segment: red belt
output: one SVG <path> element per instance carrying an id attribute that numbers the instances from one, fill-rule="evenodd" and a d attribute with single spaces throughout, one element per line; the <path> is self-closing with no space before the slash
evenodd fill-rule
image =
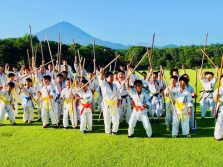
<path id="1" fill-rule="evenodd" d="M 134 108 L 136 111 L 140 111 L 144 110 L 144 107 L 142 106 L 136 106 L 135 102 L 132 100 L 132 104 Z"/>
<path id="2" fill-rule="evenodd" d="M 82 116 L 84 109 L 89 108 L 91 108 L 91 103 L 87 103 L 85 104 L 81 103 L 81 104 L 83 107 L 80 113 Z"/>

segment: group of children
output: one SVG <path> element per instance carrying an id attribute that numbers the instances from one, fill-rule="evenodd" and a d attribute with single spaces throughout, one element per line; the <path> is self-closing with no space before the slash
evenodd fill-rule
<path id="1" fill-rule="evenodd" d="M 178 137 L 180 127 L 184 136 L 190 137 L 190 130 L 197 128 L 193 98 L 197 98 L 197 95 L 190 83 L 190 78 L 186 73 L 179 75 L 178 69 L 175 68 L 170 71 L 170 82 L 167 83 L 162 69 L 157 72 L 150 69 L 148 73 L 142 72 L 134 71 L 134 66 L 130 65 L 125 66 L 121 65 L 117 72 L 105 71 L 104 67 L 100 65 L 99 69 L 88 73 L 81 64 L 77 62 L 77 58 L 75 58 L 74 66 L 75 72 L 74 74 L 71 66 L 67 64 L 66 58 L 61 65 L 48 64 L 47 68 L 43 65 L 30 71 L 30 67 L 22 66 L 20 70 L 15 66 L 11 70 L 7 64 L 4 69 L 0 65 L 0 124 L 1 126 L 6 116 L 10 120 L 11 124 L 15 126 L 18 107 L 18 103 L 22 103 L 23 113 L 23 122 L 29 124 L 34 121 L 34 106 L 37 107 L 38 121 L 42 121 L 44 128 L 48 128 L 52 123 L 57 128 L 63 126 L 66 130 L 70 126 L 75 129 L 79 124 L 80 129 L 84 134 L 92 130 L 92 117 L 93 113 L 97 108 L 104 121 L 105 133 L 117 135 L 120 124 L 125 124 L 128 128 L 128 137 L 134 137 L 134 131 L 137 121 L 141 121 L 148 137 L 152 137 L 152 132 L 151 123 L 155 121 L 159 122 L 160 118 L 165 116 L 165 123 L 167 130 L 172 129 L 172 137 Z M 223 133 L 223 78 L 221 75 L 220 88 L 214 91 L 214 88 L 218 79 L 212 72 L 206 72 L 200 71 L 200 80 L 203 87 L 200 100 L 201 112 L 201 119 L 205 119 L 208 108 L 211 110 L 211 118 L 218 114 L 214 135 L 217 140 L 222 139 Z M 157 119 L 153 119 L 156 114 Z"/>

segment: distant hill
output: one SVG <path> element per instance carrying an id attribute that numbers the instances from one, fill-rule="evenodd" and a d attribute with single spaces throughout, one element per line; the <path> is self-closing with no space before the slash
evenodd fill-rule
<path id="1" fill-rule="evenodd" d="M 83 45 L 88 45 L 93 43 L 93 39 L 97 40 L 96 41 L 96 44 L 99 45 L 109 47 L 115 49 L 127 49 L 128 47 L 119 43 L 114 43 L 106 41 L 96 38 L 85 32 L 76 26 L 71 24 L 72 23 L 64 22 L 60 22 L 45 29 L 35 34 L 38 38 L 40 41 L 45 40 L 45 35 L 48 34 L 49 40 L 54 41 L 58 41 L 58 36 L 60 32 L 61 36 L 61 39 L 64 44 L 71 44 L 73 43 L 73 39 L 75 39 L 75 42 L 80 44 Z"/>

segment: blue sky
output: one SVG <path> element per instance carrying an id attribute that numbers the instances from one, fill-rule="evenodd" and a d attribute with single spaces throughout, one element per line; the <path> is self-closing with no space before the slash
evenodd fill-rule
<path id="1" fill-rule="evenodd" d="M 209 33 L 208 43 L 223 43 L 223 0 L 135 0 L 52 0 L 6 0 L 1 2 L 0 7 L 0 38 L 13 37 L 21 36 L 29 32 L 28 25 L 32 25 L 33 33 L 37 32 L 49 26 L 62 21 L 67 21 L 79 27 L 88 33 L 96 37 L 104 40 L 126 44 L 151 43 L 153 31 L 156 33 L 155 45 L 163 46 L 169 44 L 183 45 L 198 44 L 204 44 L 206 31 Z"/>

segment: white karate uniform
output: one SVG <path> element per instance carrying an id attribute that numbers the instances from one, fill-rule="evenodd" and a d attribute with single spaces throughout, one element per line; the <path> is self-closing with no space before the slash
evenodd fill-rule
<path id="1" fill-rule="evenodd" d="M 91 106 L 92 108 L 91 104 L 93 96 L 91 91 L 89 88 L 85 93 L 83 90 L 79 90 L 77 93 L 81 99 L 80 100 L 79 110 L 80 112 L 80 131 L 88 130 L 91 131 L 92 129 L 92 111 Z"/>
<path id="2" fill-rule="evenodd" d="M 175 88 L 175 90 L 171 91 L 172 97 L 175 102 L 175 105 L 174 105 L 176 113 L 174 111 L 173 113 L 173 117 L 172 132 L 172 136 L 177 136 L 179 131 L 180 124 L 181 122 L 182 131 L 183 135 L 189 135 L 189 129 L 190 131 L 189 122 L 189 114 L 188 116 L 189 107 L 191 107 L 194 105 L 190 102 L 192 102 L 192 98 L 191 95 L 186 89 L 182 92 L 181 93 L 180 88 Z"/>
<path id="3" fill-rule="evenodd" d="M 204 117 L 206 116 L 206 112 L 209 107 L 211 111 L 211 117 L 213 117 L 215 105 L 215 103 L 213 99 L 213 90 L 215 85 L 217 81 L 217 79 L 215 76 L 211 81 L 207 81 L 209 80 L 205 78 L 201 79 L 201 82 L 204 90 L 201 95 L 200 103 L 201 109 L 201 116 Z"/>
<path id="4" fill-rule="evenodd" d="M 219 100 L 217 104 L 217 111 L 218 115 L 217 116 L 217 120 L 215 126 L 214 135 L 215 139 L 217 139 L 218 140 L 223 138 L 223 89 L 221 86 L 219 89 Z M 217 88 L 214 92 L 214 97 L 218 96 L 217 95 L 217 90 L 218 92 Z"/>
<path id="5" fill-rule="evenodd" d="M 68 121 L 68 116 L 69 116 L 73 128 L 77 127 L 77 119 L 76 104 L 76 100 L 70 97 L 71 92 L 72 93 L 75 94 L 76 92 L 75 90 L 71 88 L 69 90 L 67 87 L 63 89 L 61 93 L 61 97 L 64 99 L 63 116 L 63 125 L 65 128 L 69 126 Z"/>
<path id="6" fill-rule="evenodd" d="M 51 84 L 47 86 L 45 85 L 44 85 L 41 90 L 41 95 L 42 101 L 41 110 L 43 126 L 46 126 L 44 125 L 49 124 L 49 117 L 50 117 L 52 124 L 57 124 L 59 123 L 56 112 L 55 108 L 55 104 L 54 101 L 56 96 L 55 91 L 55 90 Z"/>
<path id="7" fill-rule="evenodd" d="M 161 90 L 163 87 L 162 82 L 158 80 L 156 81 L 155 81 L 151 79 L 149 81 L 150 100 L 151 104 L 150 115 L 152 119 L 154 117 L 154 113 L 156 113 L 158 119 L 162 115 L 163 111 L 163 100 L 161 92 Z"/>
<path id="8" fill-rule="evenodd" d="M 119 91 L 117 94 L 113 99 L 111 99 L 117 91 L 118 90 L 117 86 L 113 83 L 112 82 L 113 89 L 111 89 L 110 85 L 105 80 L 101 80 L 100 78 L 98 78 L 100 87 L 101 87 L 102 95 L 103 99 L 102 104 L 103 114 L 104 118 L 105 130 L 106 133 L 111 133 L 111 123 L 113 124 L 112 127 L 112 132 L 117 132 L 119 127 L 119 116 L 117 104 L 119 98 L 121 101 L 121 97 Z"/>
<path id="9" fill-rule="evenodd" d="M 16 104 L 15 103 L 14 98 L 12 93 L 9 94 L 8 90 L 4 90 L 4 89 L 0 91 L 0 102 L 1 100 L 0 107 L 0 124 L 2 124 L 5 117 L 6 112 L 7 113 L 10 121 L 12 125 L 13 124 L 15 123 L 15 118 L 12 105 Z"/>
<path id="10" fill-rule="evenodd" d="M 130 118 L 132 111 L 131 112 L 131 107 L 130 98 L 127 90 L 125 85 L 125 83 L 119 91 L 121 96 L 121 98 L 122 98 L 120 107 L 118 108 L 119 112 L 120 122 L 123 122 L 124 121 L 124 117 L 125 115 L 125 119 L 126 123 L 129 123 Z M 114 85 L 115 83 L 118 88 L 119 89 L 123 83 L 124 81 L 121 82 L 121 83 L 118 81 L 116 81 L 115 80 Z"/>
<path id="11" fill-rule="evenodd" d="M 61 97 L 61 93 L 62 91 L 66 86 L 65 82 L 63 80 L 62 83 L 60 83 L 55 80 L 54 80 L 53 84 L 56 91 L 55 105 L 56 109 L 57 116 L 60 121 L 61 114 L 63 113 L 63 106 L 62 108 L 63 104 L 63 100 L 64 99 L 60 98 Z"/>
<path id="12" fill-rule="evenodd" d="M 34 99 L 35 95 L 35 89 L 32 87 L 28 88 L 26 85 L 22 92 L 23 96 L 22 106 L 23 108 L 23 120 L 24 122 L 29 121 L 33 121 L 34 107 L 34 103 L 32 99 L 29 95 L 30 94 L 32 94 Z"/>
<path id="13" fill-rule="evenodd" d="M 146 109 L 142 110 L 141 109 L 137 109 L 137 107 L 144 107 L 142 106 L 146 104 L 146 105 L 151 106 L 150 102 L 149 101 L 149 95 L 144 92 L 144 91 L 139 95 L 135 89 L 136 88 L 132 88 L 128 91 L 130 96 L 132 97 L 134 106 L 133 107 L 133 111 L 130 118 L 129 122 L 128 135 L 130 136 L 134 134 L 134 129 L 136 125 L 137 121 L 142 121 L 143 126 L 146 131 L 147 136 L 150 137 L 151 137 L 152 133 L 152 129 L 147 115 L 147 111 Z"/>

